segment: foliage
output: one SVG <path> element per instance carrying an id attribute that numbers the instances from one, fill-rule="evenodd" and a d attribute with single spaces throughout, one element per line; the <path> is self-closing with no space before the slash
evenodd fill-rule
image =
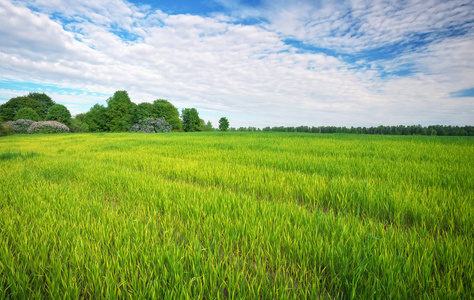
<path id="1" fill-rule="evenodd" d="M 468 137 L 441 137 L 244 132 L 223 135 L 212 133 L 149 135 L 116 134 L 112 135 L 92 135 L 11 137 L 1 140 L 0 159 L 0 298 L 29 299 L 43 298 L 88 299 L 346 299 L 471 299 L 474 292 L 474 249 L 473 244 L 474 182 L 471 175 L 474 168 L 474 141 Z"/>
<path id="2" fill-rule="evenodd" d="M 185 132 L 189 132 L 200 131 L 202 130 L 201 121 L 201 120 L 197 111 L 195 108 L 186 108 L 182 110 L 182 112 L 183 128 Z"/>
<path id="3" fill-rule="evenodd" d="M 131 132 L 155 133 L 160 133 L 171 132 L 172 128 L 172 126 L 163 118 L 154 119 L 152 118 L 147 118 L 143 120 L 139 120 L 138 124 L 133 125 L 129 132 Z"/>
<path id="4" fill-rule="evenodd" d="M 109 131 L 109 127 L 108 109 L 102 105 L 96 103 L 85 115 L 82 120 L 84 124 L 85 122 L 91 132 L 100 132 Z"/>
<path id="5" fill-rule="evenodd" d="M 58 104 L 54 104 L 49 110 L 49 111 L 46 117 L 46 120 L 51 121 L 56 121 L 63 124 L 70 125 L 71 117 L 71 115 L 69 111 L 64 105 Z"/>
<path id="6" fill-rule="evenodd" d="M 154 118 L 164 118 L 172 126 L 174 131 L 179 131 L 183 130 L 183 123 L 179 117 L 179 113 L 176 107 L 168 101 L 163 99 L 158 99 L 153 102 L 153 110 L 152 110 Z"/>
<path id="7" fill-rule="evenodd" d="M 70 124 L 70 128 L 71 132 L 90 132 L 89 126 L 88 125 L 85 121 L 86 117 L 86 114 L 79 114 L 72 118 Z"/>
<path id="8" fill-rule="evenodd" d="M 20 109 L 19 109 L 14 118 L 14 120 L 25 119 L 36 121 L 40 121 L 40 117 L 36 111 L 29 107 L 24 107 Z"/>
<path id="9" fill-rule="evenodd" d="M 108 108 L 107 114 L 108 118 L 108 126 L 110 131 L 115 132 L 127 131 L 131 128 L 132 124 L 132 114 L 135 104 L 131 101 L 127 92 L 125 91 L 116 91 L 113 96 L 107 100 Z"/>
<path id="10" fill-rule="evenodd" d="M 212 124 L 209 120 L 204 127 L 203 131 L 213 131 L 213 129 Z"/>
<path id="11" fill-rule="evenodd" d="M 45 134 L 58 133 L 62 133 L 69 132 L 70 130 L 67 126 L 59 122 L 55 121 L 40 121 L 32 124 L 29 127 L 27 131 L 30 134 L 42 133 Z"/>
<path id="12" fill-rule="evenodd" d="M 204 131 L 205 125 L 205 121 L 203 119 L 199 119 L 199 127 L 197 131 Z"/>
<path id="13" fill-rule="evenodd" d="M 11 121 L 15 119 L 47 120 L 55 120 L 65 123 L 74 132 L 86 132 L 127 131 L 140 120 L 148 118 L 164 118 L 173 127 L 173 131 L 213 131 L 212 124 L 199 118 L 199 114 L 195 108 L 187 108 L 182 111 L 182 121 L 179 117 L 179 113 L 175 106 L 168 101 L 161 99 L 155 100 L 153 104 L 143 103 L 136 105 L 131 101 L 126 91 L 116 91 L 113 96 L 107 100 L 108 107 L 96 104 L 85 114 L 80 118 L 71 119 L 69 111 L 64 106 L 60 109 L 49 96 L 43 93 L 29 93 L 27 97 L 17 97 L 11 99 L 0 107 L 0 120 Z M 414 135 L 445 136 L 474 136 L 474 126 L 457 126 L 435 125 L 426 126 L 418 125 L 410 125 L 366 127 L 306 126 L 289 127 L 281 126 L 260 128 L 250 127 L 229 128 L 228 118 L 220 118 L 219 125 L 219 130 L 240 131 L 262 131 L 316 133 L 340 133 L 386 135 Z M 47 117 L 44 113 L 51 109 Z M 36 111 L 35 115 L 32 110 Z"/>
<path id="14" fill-rule="evenodd" d="M 221 119 L 220 117 L 219 124 L 219 130 L 223 131 L 227 131 L 227 130 L 229 127 L 229 122 L 227 118 L 226 117 L 222 117 Z"/>
<path id="15" fill-rule="evenodd" d="M 261 130 L 264 131 L 287 132 L 324 133 L 339 133 L 362 134 L 393 135 L 432 135 L 455 136 L 474 136 L 474 126 L 454 126 L 432 125 L 425 127 L 418 125 L 406 126 L 402 125 L 396 126 L 381 126 L 375 127 L 349 127 L 351 128 L 343 127 L 330 126 L 310 127 L 306 126 L 290 127 L 285 127 L 281 126 L 277 127 L 266 127 Z M 253 131 L 248 128 L 241 128 L 245 131 Z"/>
<path id="16" fill-rule="evenodd" d="M 23 134 L 27 133 L 28 129 L 31 125 L 35 123 L 35 121 L 26 119 L 17 119 L 19 120 L 11 121 L 10 121 L 5 124 L 6 126 L 10 126 L 14 131 L 17 134 Z"/>
<path id="17" fill-rule="evenodd" d="M 36 100 L 24 96 L 22 97 L 16 97 L 11 99 L 2 105 L 0 107 L 0 115 L 4 121 L 13 121 L 16 114 L 22 108 L 30 108 L 34 110 L 41 116 L 43 107 L 41 103 Z"/>
<path id="18" fill-rule="evenodd" d="M 4 136 L 11 135 L 15 133 L 11 124 L 6 124 L 8 123 L 1 124 L 0 122 L 0 136 Z"/>
<path id="19" fill-rule="evenodd" d="M 27 97 L 28 97 L 37 101 L 41 103 L 42 107 L 40 112 L 38 112 L 41 120 L 44 120 L 49 110 L 55 103 L 49 96 L 43 93 L 30 92 Z"/>
<path id="20" fill-rule="evenodd" d="M 147 118 L 151 118 L 154 117 L 153 110 L 153 105 L 150 103 L 144 102 L 137 105 L 133 108 L 132 113 L 131 120 L 133 124 L 135 124 L 139 122 L 139 120 L 143 120 Z"/>

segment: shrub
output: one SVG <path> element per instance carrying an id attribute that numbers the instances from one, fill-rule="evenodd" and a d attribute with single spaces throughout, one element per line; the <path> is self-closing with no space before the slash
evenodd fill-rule
<path id="1" fill-rule="evenodd" d="M 143 120 L 139 120 L 137 124 L 133 125 L 129 132 L 157 133 L 171 132 L 172 128 L 172 126 L 163 118 L 154 119 L 152 118 L 147 118 Z"/>
<path id="2" fill-rule="evenodd" d="M 39 115 L 36 111 L 29 107 L 24 107 L 20 109 L 19 109 L 15 116 L 14 115 L 14 120 L 24 119 L 27 120 L 39 121 L 40 120 L 40 116 Z"/>
<path id="3" fill-rule="evenodd" d="M 67 126 L 61 123 L 54 121 L 39 121 L 41 122 L 36 122 L 32 124 L 31 125 L 28 129 L 27 131 L 29 134 L 42 133 L 46 134 L 55 133 L 60 133 L 69 132 L 70 130 Z"/>
<path id="4" fill-rule="evenodd" d="M 0 136 L 4 136 L 11 135 L 15 133 L 11 124 L 4 123 L 6 124 L 0 124 Z"/>
<path id="5" fill-rule="evenodd" d="M 11 126 L 15 133 L 19 134 L 23 134 L 27 133 L 28 129 L 31 125 L 35 123 L 35 121 L 26 119 L 19 119 L 15 121 L 10 121 L 6 123 L 6 126 Z"/>

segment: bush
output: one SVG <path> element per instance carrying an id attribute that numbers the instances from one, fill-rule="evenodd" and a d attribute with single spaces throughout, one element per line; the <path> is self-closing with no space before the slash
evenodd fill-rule
<path id="1" fill-rule="evenodd" d="M 64 105 L 58 104 L 54 104 L 54 105 L 50 107 L 48 113 L 46 117 L 46 120 L 51 121 L 56 121 L 65 124 L 70 125 L 71 117 L 71 115 L 69 111 Z"/>
<path id="2" fill-rule="evenodd" d="M 14 115 L 14 120 L 24 119 L 29 120 L 38 121 L 40 120 L 40 116 L 39 115 L 36 111 L 29 107 L 24 107 L 20 109 L 19 109 L 15 116 Z"/>
<path id="3" fill-rule="evenodd" d="M 15 121 L 10 121 L 6 123 L 6 126 L 11 126 L 12 130 L 13 128 L 14 133 L 20 134 L 24 134 L 27 133 L 28 129 L 31 125 L 35 123 L 35 121 L 26 119 L 19 119 Z"/>
<path id="4" fill-rule="evenodd" d="M 139 120 L 137 124 L 133 125 L 129 132 L 131 132 L 155 133 L 160 133 L 171 132 L 172 128 L 172 126 L 163 118 L 154 119 L 152 118 L 147 118 L 143 120 Z"/>
<path id="5" fill-rule="evenodd" d="M 60 133 L 69 132 L 70 130 L 67 126 L 61 123 L 54 121 L 39 121 L 41 122 L 36 122 L 32 124 L 31 125 L 28 129 L 27 131 L 29 134 L 42 133 L 46 134 L 55 133 Z"/>
<path id="6" fill-rule="evenodd" d="M 0 136 L 4 136 L 11 135 L 15 133 L 12 126 L 9 124 L 5 123 L 0 125 Z"/>

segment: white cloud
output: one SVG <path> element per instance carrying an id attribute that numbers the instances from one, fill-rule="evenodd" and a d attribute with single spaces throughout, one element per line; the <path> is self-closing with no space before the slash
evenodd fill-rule
<path id="1" fill-rule="evenodd" d="M 353 0 L 341 2 L 327 2 L 323 1 L 318 5 L 314 5 L 314 1 L 276 1 L 270 2 L 262 13 L 269 21 L 268 27 L 286 36 L 300 40 L 319 47 L 328 48 L 347 53 L 382 47 L 402 42 L 406 42 L 418 34 L 426 34 L 425 38 L 429 40 L 434 38 L 448 30 L 455 28 L 459 30 L 473 31 L 474 13 L 474 3 L 469 0 L 448 1 L 430 0 L 403 1 L 363 0 Z"/>
<path id="2" fill-rule="evenodd" d="M 431 1 L 396 7 L 380 2 L 353 1 L 349 14 L 347 5 L 321 3 L 318 7 L 301 0 L 294 6 L 282 1 L 268 2 L 265 14 L 255 8 L 245 8 L 241 13 L 246 16 L 261 16 L 270 20 L 267 25 L 243 25 L 235 22 L 237 17 L 216 16 L 172 15 L 120 1 L 99 0 L 89 1 L 29 1 L 26 5 L 0 0 L 0 39 L 9 43 L 0 43 L 0 72 L 3 79 L 31 82 L 111 95 L 116 90 L 127 90 L 134 102 L 151 101 L 158 98 L 166 98 L 179 107 L 198 107 L 202 117 L 217 124 L 217 114 L 232 115 L 231 126 L 324 125 L 368 125 L 429 122 L 440 117 L 442 122 L 471 123 L 472 106 L 448 100 L 449 92 L 464 88 L 470 88 L 468 78 L 472 78 L 472 38 L 468 35 L 437 41 L 391 60 L 379 60 L 362 66 L 345 62 L 342 58 L 319 53 L 303 53 L 281 41 L 287 37 L 293 37 L 320 47 L 327 47 L 342 51 L 358 50 L 376 47 L 391 41 L 402 40 L 414 32 L 413 23 L 424 30 L 435 30 L 446 25 L 464 27 L 457 19 L 470 17 L 455 5 Z M 57 102 L 74 105 L 73 114 L 85 110 L 100 99 L 86 93 L 80 94 L 53 94 Z M 386 70 L 401 68 L 406 64 L 414 65 L 417 72 L 408 77 L 380 77 L 379 68 Z M 461 106 L 464 112 L 458 117 L 444 113 L 458 111 Z M 419 11 L 423 10 L 431 10 L 426 17 Z M 444 10 L 442 15 L 431 15 Z"/>

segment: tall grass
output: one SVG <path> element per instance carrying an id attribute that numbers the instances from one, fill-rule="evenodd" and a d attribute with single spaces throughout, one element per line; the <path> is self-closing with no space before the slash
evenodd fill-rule
<path id="1" fill-rule="evenodd" d="M 473 138 L 281 134 L 277 133 L 198 133 L 157 135 L 139 134 L 87 134 L 44 136 L 8 136 L 0 139 L 0 298 L 113 298 L 122 297 L 151 299 L 192 298 L 199 299 L 272 298 L 469 298 L 473 296 L 474 274 L 474 201 L 474 142 Z"/>

